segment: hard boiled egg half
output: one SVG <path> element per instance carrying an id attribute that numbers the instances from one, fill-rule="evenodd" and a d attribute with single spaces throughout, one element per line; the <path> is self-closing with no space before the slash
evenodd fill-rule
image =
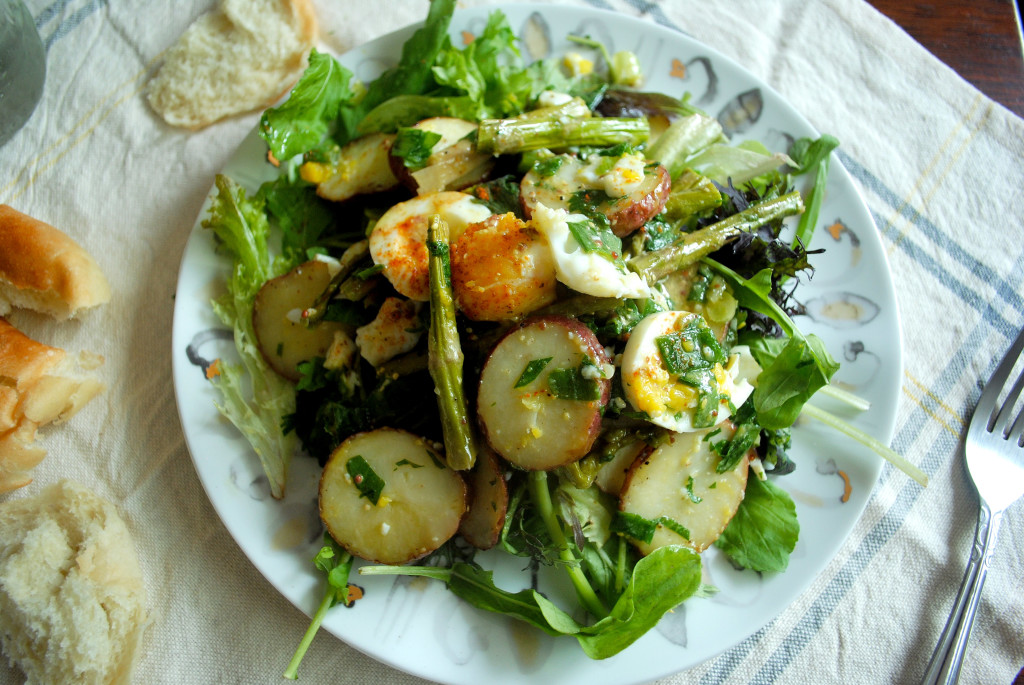
<path id="1" fill-rule="evenodd" d="M 571 214 L 563 209 L 538 204 L 533 211 L 532 222 L 535 228 L 547 238 L 555 265 L 557 280 L 578 292 L 598 297 L 641 298 L 650 296 L 650 290 L 646 283 L 638 274 L 628 271 L 620 253 L 621 244 L 613 249 L 600 249 L 600 237 L 594 237 L 588 246 L 582 245 L 573 231 L 573 225 L 591 225 L 590 219 L 580 214 Z M 606 240 L 619 240 L 609 233 Z"/>
<path id="2" fill-rule="evenodd" d="M 625 397 L 636 411 L 644 413 L 652 423 L 679 433 L 700 430 L 716 425 L 730 416 L 752 393 L 760 368 L 746 346 L 735 346 L 727 355 L 703 317 L 698 314 L 681 311 L 663 311 L 646 316 L 633 330 L 622 355 L 621 378 Z"/>

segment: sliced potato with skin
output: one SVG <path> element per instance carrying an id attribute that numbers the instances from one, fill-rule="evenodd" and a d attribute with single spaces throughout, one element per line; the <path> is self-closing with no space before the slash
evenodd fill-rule
<path id="1" fill-rule="evenodd" d="M 432 117 L 416 123 L 412 128 L 439 134 L 441 138 L 434 145 L 424 167 L 412 170 L 405 166 L 405 160 L 395 155 L 390 158 L 391 170 L 401 182 L 419 195 L 448 190 L 459 190 L 484 180 L 488 177 L 495 164 L 495 158 L 491 155 L 477 152 L 470 136 L 478 128 L 476 123 L 452 117 Z"/>
<path id="2" fill-rule="evenodd" d="M 621 493 L 627 475 L 636 458 L 647 449 L 647 444 L 639 439 L 638 441 L 620 447 L 615 453 L 611 460 L 602 464 L 595 478 L 595 483 L 603 492 L 617 496 Z"/>
<path id="3" fill-rule="evenodd" d="M 626 236 L 642 226 L 665 207 L 671 188 L 671 178 L 664 166 L 653 164 L 645 164 L 639 156 L 624 155 L 622 159 L 629 163 L 617 164 L 601 174 L 601 161 L 609 158 L 596 157 L 584 163 L 572 155 L 560 155 L 561 162 L 552 175 L 546 175 L 536 166 L 525 174 L 521 182 L 521 203 L 525 215 L 531 218 L 538 204 L 554 209 L 569 209 L 570 198 L 577 192 L 593 190 L 606 192 L 609 198 L 596 204 L 596 209 L 608 217 L 611 229 L 619 237 Z"/>
<path id="4" fill-rule="evenodd" d="M 319 510 L 322 521 L 335 541 L 353 555 L 366 560 L 387 564 L 402 564 L 419 558 L 435 550 L 456 533 L 467 506 L 467 488 L 461 476 L 447 467 L 442 456 L 424 439 L 402 430 L 382 428 L 350 436 L 333 451 L 324 468 L 319 485 Z M 358 486 L 366 481 L 349 473 L 360 457 L 384 483 L 378 501 L 374 504 Z"/>
<path id="5" fill-rule="evenodd" d="M 478 451 L 477 460 L 470 473 L 468 486 L 470 491 L 469 508 L 460 525 L 459 532 L 465 540 L 475 547 L 484 550 L 489 549 L 496 544 L 504 527 L 508 504 L 508 488 L 497 457 L 487 446 L 483 444 Z"/>
<path id="6" fill-rule="evenodd" d="M 481 375 L 477 400 L 477 412 L 482 432 L 493 449 L 513 465 L 526 470 L 548 470 L 580 459 L 589 452 L 600 430 L 602 412 L 610 396 L 611 364 L 604 349 L 592 331 L 579 321 L 565 316 L 546 316 L 530 319 L 508 333 L 498 342 L 485 363 Z M 580 367 L 584 359 L 589 360 L 595 373 L 606 376 L 587 379 L 596 385 L 593 399 L 568 399 L 556 396 L 551 387 L 552 372 L 563 376 Z M 516 387 L 528 366 L 551 358 L 531 381 Z"/>
<path id="7" fill-rule="evenodd" d="M 324 355 L 333 342 L 336 332 L 344 330 L 341 323 L 322 321 L 310 327 L 301 322 L 300 314 L 316 300 L 328 286 L 332 277 L 329 264 L 316 259 L 299 265 L 284 275 L 267 281 L 256 294 L 253 312 L 253 325 L 259 348 L 268 365 L 281 376 L 296 382 L 301 376 L 297 368 L 299 363 Z"/>
<path id="8" fill-rule="evenodd" d="M 688 530 L 689 540 L 659 523 L 651 543 L 634 541 L 638 549 L 645 555 L 662 546 L 678 544 L 685 545 L 700 553 L 715 541 L 732 518 L 743 499 L 747 480 L 749 459 L 741 458 L 735 468 L 725 473 L 716 473 L 719 457 L 710 450 L 709 442 L 727 439 L 735 432 L 730 422 L 720 425 L 721 432 L 705 441 L 710 431 L 671 434 L 671 441 L 646 452 L 637 458 L 627 475 L 620 498 L 620 510 L 651 520 L 667 517 Z"/>
<path id="9" fill-rule="evenodd" d="M 392 171 L 390 163 L 390 150 L 396 134 L 374 133 L 353 140 L 342 148 L 338 160 L 332 164 L 321 162 L 306 162 L 300 168 L 300 175 L 306 181 L 317 185 L 316 194 L 325 199 L 340 202 L 361 194 L 367 194 L 391 189 L 399 184 L 399 180 Z"/>

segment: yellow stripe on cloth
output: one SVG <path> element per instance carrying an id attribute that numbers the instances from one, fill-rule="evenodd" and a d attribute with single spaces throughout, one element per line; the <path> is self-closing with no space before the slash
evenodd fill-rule
<path id="1" fill-rule="evenodd" d="M 916 180 L 913 186 L 900 202 L 892 208 L 888 224 L 896 228 L 897 235 L 889 244 L 887 251 L 890 257 L 913 226 L 913 222 L 904 216 L 904 211 L 908 206 L 927 207 L 930 200 L 942 186 L 944 181 L 989 119 L 993 109 L 992 103 L 988 102 L 978 119 L 973 121 L 981 104 L 986 103 L 986 98 L 979 92 L 965 114 L 952 129 Z"/>
<path id="2" fill-rule="evenodd" d="M 909 383 L 922 391 L 918 397 L 904 385 L 903 390 L 904 394 L 941 427 L 958 439 L 963 431 L 965 424 L 964 420 L 959 416 L 956 410 L 948 405 L 937 396 L 925 385 L 905 370 L 904 374 Z M 949 414 L 952 423 L 931 408 L 937 406 Z M 925 398 L 932 400 L 926 404 Z"/>
<path id="3" fill-rule="evenodd" d="M 162 51 L 144 67 L 129 78 L 121 82 L 99 99 L 95 105 L 74 123 L 68 131 L 23 166 L 13 180 L 0 189 L 0 195 L 5 203 L 13 203 L 30 188 L 41 175 L 52 167 L 82 142 L 108 117 L 122 105 L 130 100 L 144 90 L 148 82 L 148 77 L 153 67 L 164 57 Z M 118 99 L 104 109 L 105 105 L 123 89 L 135 83 L 134 89 Z M 86 125 L 90 126 L 82 133 L 74 138 L 76 132 Z M 6 194 L 22 183 L 21 188 L 9 196 Z M 100 117 L 89 123 L 95 114 L 101 111 Z"/>

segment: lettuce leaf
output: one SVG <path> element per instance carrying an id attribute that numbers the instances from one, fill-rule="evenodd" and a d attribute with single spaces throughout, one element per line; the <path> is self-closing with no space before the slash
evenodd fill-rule
<path id="1" fill-rule="evenodd" d="M 714 544 L 739 566 L 759 572 L 781 572 L 787 568 L 789 557 L 796 545 L 799 535 L 799 529 L 794 502 L 786 492 L 768 480 L 762 481 L 755 477 L 748 480 L 744 499 L 734 517 Z"/>
<path id="2" fill-rule="evenodd" d="M 297 445 L 294 435 L 285 435 L 281 427 L 285 417 L 294 412 L 295 395 L 292 385 L 268 367 L 258 347 L 252 321 L 253 304 L 256 294 L 265 281 L 283 272 L 283 263 L 271 258 L 267 244 L 269 226 L 262 202 L 258 199 L 248 199 L 244 189 L 226 176 L 218 175 L 215 182 L 217 192 L 202 226 L 215 234 L 220 246 L 229 253 L 232 263 L 226 294 L 212 302 L 214 311 L 223 323 L 233 329 L 240 364 L 219 363 L 211 381 L 221 394 L 221 401 L 215 404 L 219 411 L 236 426 L 252 446 L 260 460 L 275 498 L 283 497 L 288 467 Z"/>
<path id="3" fill-rule="evenodd" d="M 284 162 L 319 145 L 336 118 L 341 103 L 356 96 L 350 85 L 352 74 L 329 55 L 325 55 L 313 49 L 309 58 L 309 65 L 285 102 L 278 107 L 266 110 L 261 117 L 259 134 L 267 143 L 271 152 L 276 159 Z"/>

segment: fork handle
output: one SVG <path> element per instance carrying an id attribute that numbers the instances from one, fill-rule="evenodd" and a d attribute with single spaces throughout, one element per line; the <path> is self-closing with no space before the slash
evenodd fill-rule
<path id="1" fill-rule="evenodd" d="M 982 503 L 970 558 L 952 610 L 926 670 L 922 685 L 952 685 L 958 682 L 963 657 L 971 631 L 975 615 L 980 601 L 981 591 L 987 575 L 988 567 L 1002 515 L 1001 511 L 993 513 L 987 504 Z"/>

